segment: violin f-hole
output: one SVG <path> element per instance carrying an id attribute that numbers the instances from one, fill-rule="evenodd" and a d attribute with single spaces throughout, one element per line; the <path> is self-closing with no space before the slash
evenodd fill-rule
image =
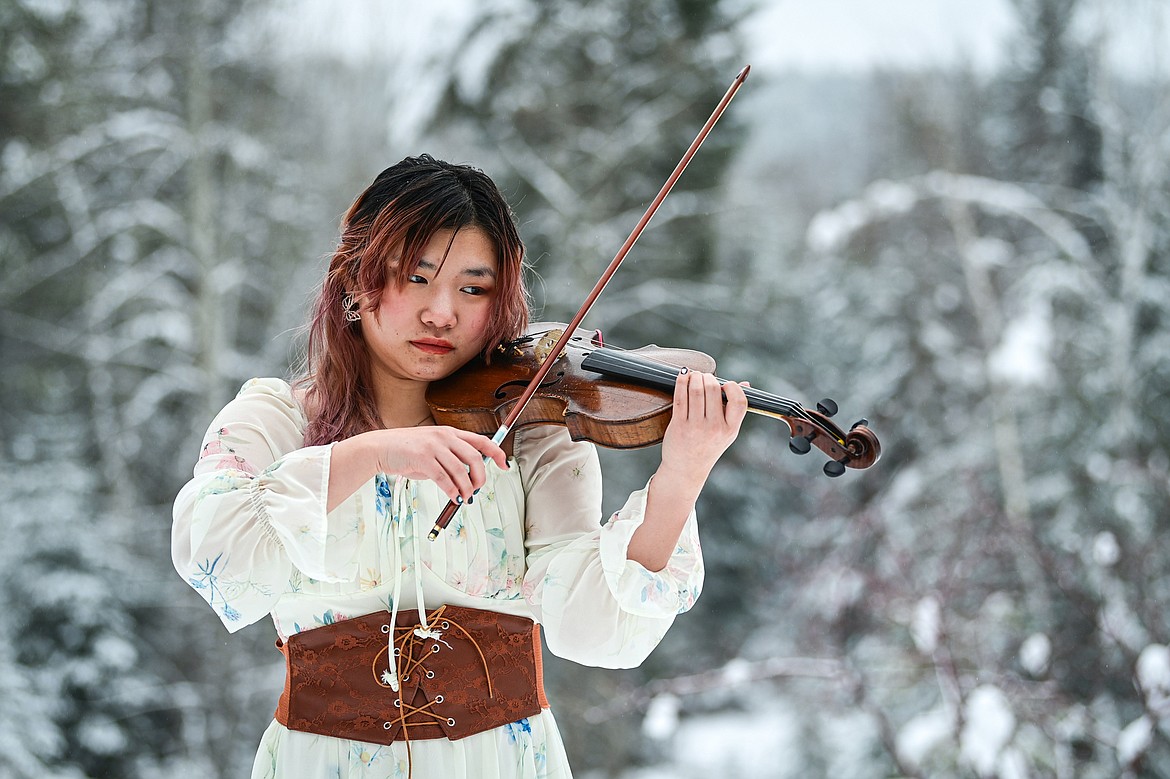
<path id="1" fill-rule="evenodd" d="M 508 390 L 518 389 L 521 393 L 528 385 L 528 379 L 518 379 L 510 381 L 504 383 L 498 387 L 494 394 L 497 400 L 506 400 L 512 393 Z M 565 375 L 564 369 L 556 371 L 555 375 L 546 376 L 539 386 L 543 388 L 551 387 L 562 381 Z"/>

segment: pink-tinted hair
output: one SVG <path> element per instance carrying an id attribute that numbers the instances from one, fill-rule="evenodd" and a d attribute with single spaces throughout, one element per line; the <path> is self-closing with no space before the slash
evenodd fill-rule
<path id="1" fill-rule="evenodd" d="M 443 162 L 426 155 L 408 158 L 382 172 L 356 200 L 343 219 L 339 244 L 333 255 L 310 319 L 304 369 L 295 386 L 304 390 L 309 417 L 304 445 L 319 445 L 382 427 L 371 386 L 370 361 L 359 323 L 345 320 L 343 299 L 348 293 L 365 301 L 367 309 L 377 309 L 387 283 L 403 284 L 415 273 L 424 248 L 438 231 L 476 227 L 490 239 L 497 252 L 496 302 L 489 322 L 483 355 L 486 359 L 495 346 L 523 334 L 528 322 L 527 296 L 523 276 L 524 248 L 511 210 L 494 182 L 479 169 Z"/>

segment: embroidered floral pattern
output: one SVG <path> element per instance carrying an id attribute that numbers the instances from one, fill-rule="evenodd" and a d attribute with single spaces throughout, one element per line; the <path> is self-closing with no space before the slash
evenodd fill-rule
<path id="1" fill-rule="evenodd" d="M 201 593 L 212 607 L 220 611 L 224 618 L 230 621 L 239 621 L 240 613 L 230 606 L 221 588 L 219 578 L 216 569 L 223 557 L 222 553 L 213 560 L 207 560 L 199 564 L 199 573 L 187 579 L 192 587 Z"/>
<path id="2" fill-rule="evenodd" d="M 199 459 L 213 458 L 214 466 L 219 469 L 241 471 L 253 476 L 257 475 L 257 469 L 240 456 L 234 446 L 240 443 L 226 426 L 213 431 L 211 439 L 205 441 Z"/>
<path id="3" fill-rule="evenodd" d="M 504 733 L 510 744 L 522 743 L 526 744 L 530 741 L 532 729 L 528 719 L 524 718 L 516 722 L 508 724 L 504 726 Z"/>

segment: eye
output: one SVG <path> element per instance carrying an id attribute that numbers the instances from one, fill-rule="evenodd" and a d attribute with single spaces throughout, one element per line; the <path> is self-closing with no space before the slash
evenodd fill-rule
<path id="1" fill-rule="evenodd" d="M 418 274 L 413 274 L 408 277 L 408 281 L 411 283 L 420 284 L 425 284 L 429 281 L 424 277 Z"/>
<path id="2" fill-rule="evenodd" d="M 472 285 L 461 287 L 461 291 L 467 294 L 475 296 L 479 296 L 488 294 L 490 290 L 483 287 Z"/>

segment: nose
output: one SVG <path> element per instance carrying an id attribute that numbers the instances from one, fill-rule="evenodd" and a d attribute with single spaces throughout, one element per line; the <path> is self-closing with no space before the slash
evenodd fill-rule
<path id="1" fill-rule="evenodd" d="M 457 321 L 453 296 L 445 290 L 436 290 L 429 298 L 421 313 L 421 318 L 424 323 L 437 329 L 446 329 L 454 326 Z"/>

